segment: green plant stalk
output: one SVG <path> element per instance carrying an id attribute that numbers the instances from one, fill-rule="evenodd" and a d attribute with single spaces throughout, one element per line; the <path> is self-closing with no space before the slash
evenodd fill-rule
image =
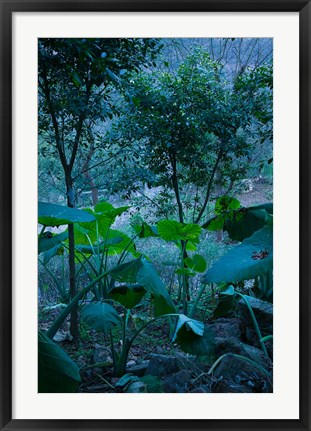
<path id="1" fill-rule="evenodd" d="M 55 276 L 45 264 L 39 259 L 38 258 L 39 263 L 43 266 L 46 271 L 50 276 L 53 280 L 57 287 L 57 289 L 60 295 L 64 298 L 66 298 L 67 295 L 66 290 L 63 290 L 63 286 L 61 284 L 57 279 Z"/>
<path id="2" fill-rule="evenodd" d="M 237 293 L 237 295 L 241 297 L 244 301 L 250 313 L 251 318 L 253 322 L 261 347 L 264 353 L 267 357 L 269 357 L 264 342 L 261 341 L 263 337 L 262 336 L 258 323 L 252 308 L 249 302 L 246 297 L 242 294 L 241 293 Z"/>
<path id="3" fill-rule="evenodd" d="M 134 242 L 139 235 L 139 233 L 135 235 L 134 235 L 126 246 L 122 252 L 118 261 L 117 264 L 121 264 L 125 256 L 125 253 L 127 253 L 127 251 L 131 244 L 134 243 Z"/>
<path id="4" fill-rule="evenodd" d="M 94 266 L 88 259 L 87 261 L 93 269 L 93 270 L 96 276 L 97 275 L 101 273 L 100 266 L 101 268 L 100 261 L 101 261 L 100 256 L 100 249 L 99 236 L 98 225 L 98 221 L 96 218 L 96 244 L 97 252 L 95 252 L 95 247 L 92 242 L 88 234 L 86 234 L 87 239 L 89 243 L 93 253 L 94 262 Z M 103 297 L 103 293 L 102 280 L 100 280 L 98 284 L 98 289 L 97 291 L 98 297 Z"/>
<path id="5" fill-rule="evenodd" d="M 123 344 L 120 356 L 118 360 L 117 359 L 116 364 L 114 367 L 116 376 L 122 376 L 126 371 L 126 366 L 129 352 L 131 347 L 133 343 L 137 337 L 149 324 L 153 323 L 158 320 L 164 318 L 169 318 L 173 316 L 178 316 L 180 315 L 176 313 L 172 313 L 170 314 L 166 314 L 161 316 L 157 316 L 157 317 L 147 322 L 138 329 L 130 339 L 126 339 L 125 334 L 123 334 L 125 342 Z M 125 318 L 125 322 L 127 320 L 126 316 Z"/>
<path id="6" fill-rule="evenodd" d="M 273 289 L 272 270 L 270 270 L 265 274 L 261 275 L 259 278 L 259 288 L 262 294 L 262 297 L 268 299 L 270 299 L 272 295 Z"/>
<path id="7" fill-rule="evenodd" d="M 108 247 L 105 246 L 103 251 L 100 263 L 100 270 L 101 272 L 103 268 L 104 256 L 105 258 L 105 270 L 107 266 Z M 106 246 L 107 242 L 108 236 L 111 225 L 111 223 L 108 228 L 105 236 L 104 243 Z M 98 247 L 98 252 L 100 255 L 100 247 Z M 99 231 L 98 234 L 98 240 L 99 238 Z M 105 253 L 106 248 L 107 250 Z"/>
<path id="8" fill-rule="evenodd" d="M 211 283 L 211 290 L 212 302 L 212 306 L 215 307 L 215 292 L 214 285 L 215 284 Z"/>
<path id="9" fill-rule="evenodd" d="M 46 228 L 46 225 L 43 225 L 39 235 L 39 239 L 40 238 L 42 237 L 44 232 Z"/>
<path id="10" fill-rule="evenodd" d="M 78 303 L 92 288 L 100 280 L 104 277 L 108 275 L 111 271 L 106 271 L 97 277 L 87 286 L 79 292 L 77 294 L 58 317 L 47 332 L 47 336 L 52 339 L 66 318 L 70 313 L 71 311 Z"/>
<path id="11" fill-rule="evenodd" d="M 80 258 L 78 255 L 78 253 L 82 254 L 82 255 L 87 263 L 88 263 L 93 271 L 95 276 L 98 276 L 96 269 L 90 261 L 85 254 L 80 251 L 76 251 L 75 253 L 75 257 L 83 268 L 90 281 L 92 281 L 92 278 L 84 263 Z M 101 299 L 100 298 L 97 287 L 95 285 L 93 291 L 97 300 Z M 63 245 L 69 250 L 68 246 L 65 244 Z"/>
<path id="12" fill-rule="evenodd" d="M 270 374 L 264 367 L 250 359 L 244 356 L 236 354 L 230 353 L 226 353 L 219 357 L 214 363 L 208 372 L 208 375 L 211 375 L 223 359 L 228 356 L 232 356 L 236 358 L 240 359 L 252 365 L 261 371 L 267 378 L 270 384 L 272 385 L 271 379 L 271 375 Z"/>
<path id="13" fill-rule="evenodd" d="M 179 315 L 178 313 L 170 313 L 164 315 L 158 316 L 152 319 L 141 326 L 135 333 L 128 342 L 129 342 L 130 346 L 132 345 L 134 341 L 137 337 L 149 324 L 154 323 L 154 322 L 163 318 L 167 318 L 175 316 L 176 317 L 180 316 Z"/>
<path id="14" fill-rule="evenodd" d="M 140 234 L 136 234 L 129 242 L 122 252 L 117 262 L 117 265 L 121 264 L 126 256 L 127 250 L 129 247 L 139 235 Z M 113 279 L 111 279 L 108 289 L 108 291 L 111 291 L 113 287 Z M 108 251 L 106 252 L 108 253 Z M 106 255 L 108 256 L 108 254 Z"/>
<path id="15" fill-rule="evenodd" d="M 116 351 L 114 346 L 114 342 L 112 334 L 112 333 L 111 329 L 109 333 L 110 335 L 110 344 L 112 356 L 113 361 L 113 365 L 115 373 L 117 372 L 117 364 Z"/>
<path id="16" fill-rule="evenodd" d="M 186 274 L 182 274 L 183 295 L 183 313 L 187 315 L 188 301 L 190 300 L 189 289 L 189 278 Z M 187 240 L 182 240 L 181 243 L 182 252 L 181 257 L 181 267 L 185 269 L 187 268 L 187 266 L 184 261 L 187 256 L 186 245 L 187 247 Z"/>
<path id="17" fill-rule="evenodd" d="M 114 390 L 115 388 L 112 384 L 107 381 L 104 377 L 99 374 L 97 374 L 97 377 L 101 380 L 109 387 Z"/>
<path id="18" fill-rule="evenodd" d="M 199 292 L 192 307 L 190 312 L 189 313 L 189 317 L 192 318 L 194 316 L 201 298 L 207 285 L 206 284 L 202 284 Z"/>
<path id="19" fill-rule="evenodd" d="M 103 262 L 105 247 L 102 253 L 102 257 L 100 254 L 100 245 L 99 226 L 97 218 L 96 220 L 96 235 L 97 253 L 95 254 L 94 252 L 94 258 L 96 255 L 97 266 L 97 273 L 101 273 L 102 272 Z M 99 283 L 99 288 L 100 294 L 103 299 L 107 299 L 107 285 L 105 280 L 103 284 L 102 279 Z M 109 230 L 110 226 L 109 226 L 107 230 L 105 240 L 104 242 L 106 243 Z"/>
<path id="20" fill-rule="evenodd" d="M 127 309 L 124 316 L 123 322 L 123 326 L 122 341 L 123 345 L 127 344 L 126 343 L 126 334 L 127 330 L 128 322 L 130 316 L 131 310 L 129 309 Z"/>
<path id="21" fill-rule="evenodd" d="M 262 339 L 259 341 L 264 343 L 268 341 L 273 340 L 273 335 L 268 335 L 266 336 L 262 338 L 260 338 Z"/>
<path id="22" fill-rule="evenodd" d="M 181 277 L 179 274 L 178 279 L 178 289 L 177 300 L 179 304 L 181 302 L 182 290 L 182 285 L 183 287 Z"/>
<path id="23" fill-rule="evenodd" d="M 86 267 L 78 255 L 78 253 L 82 255 L 86 262 L 89 264 L 95 275 L 97 275 L 97 273 L 96 269 L 84 253 L 78 250 L 75 250 L 75 257 L 78 261 L 83 267 L 85 271 L 89 278 L 90 278 L 89 273 Z M 69 247 L 64 243 L 62 243 L 63 246 L 68 250 L 69 250 Z"/>

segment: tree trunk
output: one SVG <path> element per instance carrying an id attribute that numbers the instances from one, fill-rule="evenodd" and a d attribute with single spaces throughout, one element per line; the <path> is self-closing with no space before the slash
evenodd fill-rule
<path id="1" fill-rule="evenodd" d="M 177 203 L 178 208 L 179 222 L 184 224 L 184 217 L 182 204 L 180 196 L 178 180 L 177 171 L 177 164 L 176 160 L 175 155 L 171 153 L 170 158 L 173 173 L 172 174 L 172 183 Z M 185 314 L 187 313 L 188 303 L 190 299 L 189 279 L 187 275 L 183 273 L 182 278 L 183 286 L 182 291 L 183 313 Z M 181 240 L 182 258 L 182 263 L 181 268 L 188 268 L 184 261 L 188 256 L 186 249 L 187 241 Z M 177 299 L 180 301 L 180 297 Z"/>
<path id="2" fill-rule="evenodd" d="M 70 298 L 71 300 L 75 297 L 77 293 L 75 271 L 75 254 L 74 231 L 74 225 L 69 223 L 68 228 L 69 252 L 69 264 L 70 286 Z M 76 306 L 71 310 L 70 327 L 70 333 L 74 340 L 76 340 L 79 338 L 78 317 L 78 307 Z M 67 172 L 66 175 L 67 201 L 67 206 L 73 208 L 74 206 L 74 197 L 72 180 L 71 176 L 71 172 Z"/>

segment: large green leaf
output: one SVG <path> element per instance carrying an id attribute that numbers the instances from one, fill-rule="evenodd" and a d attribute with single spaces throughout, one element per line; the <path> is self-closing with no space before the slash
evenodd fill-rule
<path id="1" fill-rule="evenodd" d="M 110 291 L 109 296 L 114 300 L 118 302 L 128 309 L 134 308 L 141 300 L 144 296 L 146 292 L 145 288 L 138 284 L 123 284 L 125 285 L 116 286 Z"/>
<path id="2" fill-rule="evenodd" d="M 194 335 L 203 336 L 204 330 L 204 323 L 190 318 L 184 314 L 180 314 L 178 318 L 178 319 L 174 335 L 172 341 L 173 342 L 175 341 L 180 330 L 185 326 L 187 331 L 192 331 Z"/>
<path id="3" fill-rule="evenodd" d="M 156 316 L 175 312 L 175 307 L 166 288 L 164 284 L 160 278 L 153 264 L 149 262 L 145 259 L 141 259 L 139 269 L 137 275 L 137 283 L 141 285 L 145 288 L 147 292 L 151 293 L 154 299 L 155 313 Z"/>
<path id="4" fill-rule="evenodd" d="M 55 234 L 55 235 L 50 232 L 46 232 L 42 235 L 44 236 L 39 236 L 38 241 L 38 254 L 45 252 L 58 245 L 63 241 L 65 241 L 68 237 L 68 232 L 66 231 L 59 234 Z"/>
<path id="5" fill-rule="evenodd" d="M 221 230 L 222 229 L 228 232 L 230 238 L 234 240 L 240 241 L 251 236 L 255 232 L 263 227 L 267 223 L 268 223 L 273 213 L 273 204 L 270 203 L 260 205 L 246 208 L 242 207 L 237 209 L 232 209 L 218 214 L 203 225 L 203 228 L 213 231 Z"/>
<path id="6" fill-rule="evenodd" d="M 57 226 L 75 223 L 80 222 L 90 222 L 94 220 L 94 217 L 86 211 L 59 205 L 41 202 L 38 202 L 38 222 L 43 225 L 48 226 Z"/>
<path id="7" fill-rule="evenodd" d="M 64 246 L 63 248 L 62 244 L 58 244 L 56 245 L 47 251 L 43 254 L 43 263 L 46 265 L 53 257 L 63 255 L 64 251 Z"/>
<path id="8" fill-rule="evenodd" d="M 201 356 L 208 356 L 212 354 L 214 347 L 214 335 L 212 331 L 206 326 L 198 326 L 196 325 L 191 327 L 186 325 L 182 325 L 180 329 L 178 330 L 176 340 L 182 350 L 187 353 L 194 355 Z M 194 328 L 198 329 L 199 333 L 198 333 L 193 330 Z"/>
<path id="9" fill-rule="evenodd" d="M 157 228 L 154 226 L 152 226 L 143 221 L 142 220 L 140 224 L 131 223 L 131 225 L 134 230 L 139 236 L 139 238 L 142 238 L 155 237 L 159 236 Z"/>
<path id="10" fill-rule="evenodd" d="M 266 210 L 268 214 L 273 215 L 273 203 L 264 203 L 266 204 L 261 204 L 253 207 L 251 208 L 258 209 L 262 209 Z"/>
<path id="11" fill-rule="evenodd" d="M 199 236 L 201 231 L 201 227 L 196 224 L 183 224 L 178 222 L 174 220 L 162 220 L 157 223 L 157 229 L 160 237 L 167 241 L 173 241 L 188 240 L 192 241 L 197 240 Z"/>
<path id="12" fill-rule="evenodd" d="M 38 393 L 56 393 L 75 392 L 77 389 L 81 381 L 78 367 L 74 361 L 70 358 L 63 349 L 62 349 L 43 333 L 39 331 L 38 338 Z"/>
<path id="13" fill-rule="evenodd" d="M 236 199 L 232 197 L 226 196 L 221 196 L 216 200 L 215 207 L 215 214 L 219 215 L 220 214 L 227 211 L 234 210 L 238 209 L 240 206 L 240 202 Z"/>
<path id="14" fill-rule="evenodd" d="M 239 245 L 232 249 L 210 268 L 204 275 L 201 282 L 208 283 L 212 282 L 217 283 L 223 282 L 230 283 L 235 283 L 247 279 L 253 279 L 261 275 L 266 273 L 272 269 L 273 261 L 273 228 L 272 224 L 269 224 L 256 232 L 249 238 L 245 240 Z"/>
<path id="15" fill-rule="evenodd" d="M 117 208 L 113 207 L 110 203 L 106 202 L 101 202 L 94 207 L 95 211 L 96 217 L 98 221 L 98 226 L 100 235 L 104 238 L 108 230 L 113 223 L 117 219 L 115 218 L 128 210 L 129 206 L 125 206 Z"/>
<path id="16" fill-rule="evenodd" d="M 96 214 L 102 214 L 110 218 L 112 223 L 114 222 L 116 217 L 127 211 L 130 207 L 130 206 L 117 207 L 117 208 L 107 202 L 101 202 L 96 205 L 94 209 Z"/>
<path id="17" fill-rule="evenodd" d="M 234 309 L 235 301 L 235 292 L 234 288 L 231 284 L 227 289 L 219 294 L 218 300 L 218 304 L 215 310 L 214 311 L 213 316 L 214 318 L 225 317 L 232 313 Z"/>
<path id="18" fill-rule="evenodd" d="M 110 275 L 116 280 L 120 282 L 131 283 L 136 283 L 137 279 L 137 275 L 139 270 L 141 266 L 141 258 L 140 258 L 121 264 L 109 270 Z"/>
<path id="19" fill-rule="evenodd" d="M 111 255 L 116 255 L 121 253 L 125 250 L 135 256 L 137 254 L 135 245 L 131 238 L 122 232 L 118 230 L 109 229 L 108 238 L 107 236 L 108 241 L 112 241 L 115 238 L 121 238 L 121 241 L 115 242 L 116 243 L 111 243 L 110 247 L 108 249 L 108 254 Z"/>
<path id="20" fill-rule="evenodd" d="M 196 254 L 191 257 L 188 257 L 184 259 L 184 261 L 188 268 L 189 268 L 197 272 L 203 273 L 206 269 L 207 264 L 205 259 L 200 254 Z"/>
<path id="21" fill-rule="evenodd" d="M 262 228 L 266 223 L 268 214 L 265 209 L 249 208 L 244 211 L 237 211 L 230 220 L 230 218 L 225 220 L 224 226 L 224 230 L 228 232 L 230 238 L 234 240 L 241 241 L 246 238 L 250 237 L 253 233 Z"/>
<path id="22" fill-rule="evenodd" d="M 96 228 L 96 223 L 94 222 L 95 223 L 91 223 L 85 224 L 87 223 L 79 224 L 75 224 L 74 229 L 75 246 L 76 245 L 81 245 L 90 246 L 90 242 L 92 244 L 96 243 L 97 239 Z M 85 226 L 88 225 L 88 227 Z"/>
<path id="23" fill-rule="evenodd" d="M 114 222 L 117 216 L 121 215 L 124 212 L 130 207 L 127 206 L 116 208 L 111 204 L 107 202 L 100 202 L 95 206 L 94 211 L 89 208 L 84 211 L 86 211 L 93 216 L 94 221 L 89 223 L 81 223 L 80 226 L 88 231 L 88 234 L 96 238 L 98 235 L 101 239 L 105 239 L 109 230 L 111 226 Z"/>
<path id="24" fill-rule="evenodd" d="M 106 241 L 101 242 L 99 247 L 100 249 L 100 253 L 104 252 L 106 250 L 110 247 L 120 243 L 123 241 L 123 237 L 116 237 L 109 239 Z M 97 251 L 97 245 L 92 246 L 88 245 L 76 245 L 76 250 L 82 253 L 92 255 L 94 250 L 95 254 Z"/>
<path id="25" fill-rule="evenodd" d="M 84 306 L 82 309 L 81 315 L 86 324 L 93 329 L 101 331 L 107 333 L 116 326 L 120 324 L 121 320 L 120 316 L 117 312 L 111 305 L 101 302 L 93 302 Z"/>

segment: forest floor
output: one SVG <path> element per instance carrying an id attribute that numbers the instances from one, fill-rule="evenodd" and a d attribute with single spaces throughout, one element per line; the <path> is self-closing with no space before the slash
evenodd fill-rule
<path id="1" fill-rule="evenodd" d="M 131 377 L 130 382 L 124 385 L 118 383 L 121 379 L 113 375 L 112 358 L 108 338 L 98 332 L 88 329 L 80 323 L 80 339 L 76 341 L 70 341 L 69 324 L 68 318 L 56 336 L 55 340 L 79 366 L 82 378 L 79 392 L 136 392 L 140 391 L 149 392 L 270 392 L 272 387 L 261 373 L 242 367 L 246 364 L 238 364 L 230 376 L 218 375 L 207 375 L 208 370 L 216 358 L 215 357 L 199 361 L 192 356 L 181 352 L 176 344 L 170 341 L 172 333 L 167 323 L 153 324 L 143 331 L 131 348 L 128 359 L 127 370 Z M 230 349 L 235 353 L 242 354 L 246 348 L 256 349 L 251 352 L 260 362 L 264 361 L 258 348 L 245 339 L 246 328 L 239 315 L 217 321 L 212 321 L 221 332 L 224 324 L 225 330 L 238 332 L 235 345 L 222 340 L 223 353 L 230 353 Z M 237 197 L 243 206 L 249 206 L 272 201 L 272 185 L 266 181 L 259 180 L 253 182 L 248 190 L 242 191 Z M 46 296 L 41 294 L 39 306 L 39 329 L 46 331 L 60 312 L 60 307 L 50 307 L 51 303 Z M 130 331 L 134 331 L 139 325 L 139 318 L 149 314 L 151 309 L 138 310 L 134 318 L 130 323 Z M 114 335 L 118 347 L 121 348 L 121 334 L 116 331 Z M 272 369 L 272 363 L 269 359 L 265 364 L 265 368 Z M 231 359 L 229 369 L 233 363 Z M 152 373 L 153 378 L 149 380 Z"/>

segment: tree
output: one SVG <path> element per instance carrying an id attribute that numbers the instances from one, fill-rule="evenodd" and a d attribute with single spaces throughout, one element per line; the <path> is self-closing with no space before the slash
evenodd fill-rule
<path id="1" fill-rule="evenodd" d="M 247 160 L 258 142 L 260 128 L 267 123 L 272 113 L 272 92 L 268 83 L 261 79 L 261 89 L 259 85 L 259 77 L 264 75 L 262 70 L 255 72 L 246 71 L 238 77 L 235 84 L 227 81 L 222 73 L 219 63 L 212 61 L 208 53 L 200 48 L 196 48 L 179 67 L 175 73 L 170 71 L 139 74 L 133 77 L 130 91 L 130 107 L 117 126 L 123 144 L 132 142 L 132 158 L 135 168 L 135 182 L 132 189 L 137 189 L 137 180 L 138 166 L 146 168 L 140 180 L 150 186 L 162 186 L 162 194 L 173 192 L 177 210 L 177 215 L 180 222 L 191 221 L 199 223 L 204 215 L 209 201 L 219 182 L 223 188 L 230 188 L 237 179 L 244 178 L 249 167 Z M 187 187 L 191 189 L 193 198 L 187 198 L 184 192 Z M 265 73 L 271 77 L 272 67 L 266 67 Z"/>
<path id="2" fill-rule="evenodd" d="M 51 153 L 59 158 L 63 170 L 66 189 L 67 203 L 70 208 L 75 206 L 74 182 L 77 177 L 75 173 L 75 167 L 77 156 L 81 150 L 86 153 L 87 166 L 90 160 L 88 151 L 94 151 L 94 142 L 90 137 L 90 128 L 93 124 L 115 114 L 115 88 L 121 85 L 122 77 L 132 70 L 137 70 L 155 57 L 157 50 L 158 41 L 154 39 L 46 39 L 39 39 L 38 51 L 39 55 L 38 82 L 39 86 L 39 133 L 43 136 L 47 137 L 51 145 Z M 68 225 L 69 248 L 70 290 L 71 299 L 76 295 L 75 274 L 73 225 Z M 75 339 L 78 335 L 78 329 L 77 308 L 74 308 L 71 317 L 71 333 Z M 84 165 L 84 171 L 89 167 Z"/>

